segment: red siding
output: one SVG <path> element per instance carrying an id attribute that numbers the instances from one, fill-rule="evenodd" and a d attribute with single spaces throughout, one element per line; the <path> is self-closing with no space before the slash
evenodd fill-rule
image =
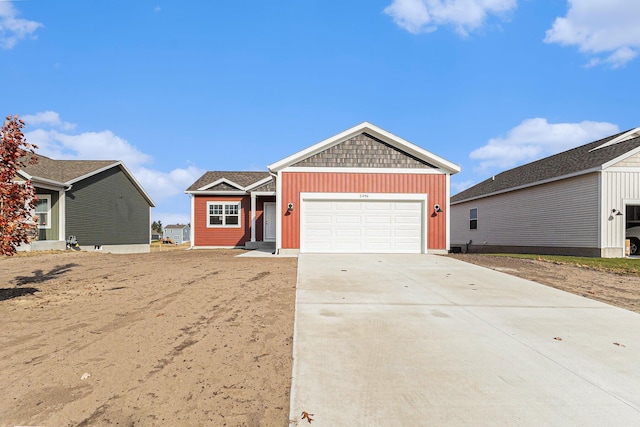
<path id="1" fill-rule="evenodd" d="M 194 246 L 244 246 L 246 242 L 251 240 L 251 211 L 250 196 L 195 196 L 194 205 Z M 240 228 L 207 228 L 207 203 L 212 201 L 233 202 L 241 202 Z M 256 204 L 256 240 L 262 240 L 263 232 L 263 203 L 266 201 L 275 201 L 275 197 L 258 197 Z"/>
<path id="2" fill-rule="evenodd" d="M 282 222 L 282 248 L 300 248 L 300 192 L 356 193 L 405 193 L 428 194 L 427 219 L 427 249 L 446 249 L 446 216 L 445 212 L 433 216 L 433 205 L 437 203 L 446 208 L 446 174 L 383 174 L 343 173 L 289 172 L 282 172 L 282 193 L 281 208 L 283 213 Z M 292 212 L 287 212 L 287 205 L 291 201 L 297 208 Z"/>

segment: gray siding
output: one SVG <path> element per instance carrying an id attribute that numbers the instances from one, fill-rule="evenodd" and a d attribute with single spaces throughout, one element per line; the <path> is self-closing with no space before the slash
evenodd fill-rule
<path id="1" fill-rule="evenodd" d="M 474 246 L 577 248 L 590 248 L 595 249 L 599 248 L 599 173 L 594 173 L 586 175 L 494 196 L 457 204 L 451 206 L 451 246 L 462 246 L 472 239 Z M 471 208 L 478 208 L 478 226 L 476 230 L 469 230 L 469 212 Z"/>
<path id="2" fill-rule="evenodd" d="M 384 142 L 365 133 L 361 134 L 292 165 L 294 167 L 351 167 L 374 168 L 434 168 L 436 167 L 402 151 Z"/>
<path id="3" fill-rule="evenodd" d="M 115 167 L 76 183 L 66 195 L 66 235 L 75 235 L 82 246 L 101 245 L 117 245 L 148 244 L 150 239 L 149 229 L 150 225 L 150 205 L 125 174 L 119 167 Z"/>

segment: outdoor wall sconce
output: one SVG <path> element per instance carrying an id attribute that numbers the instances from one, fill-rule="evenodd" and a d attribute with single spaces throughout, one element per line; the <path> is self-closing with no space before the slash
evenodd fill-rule
<path id="1" fill-rule="evenodd" d="M 439 204 L 435 204 L 434 207 L 434 211 L 437 213 L 443 212 L 443 211 L 440 206 Z"/>
<path id="2" fill-rule="evenodd" d="M 614 208 L 613 210 L 612 208 L 612 214 L 616 216 L 621 216 L 624 214 L 619 210 Z"/>
<path id="3" fill-rule="evenodd" d="M 287 212 L 291 212 L 294 210 L 294 206 L 293 203 L 288 203 L 288 204 Z"/>

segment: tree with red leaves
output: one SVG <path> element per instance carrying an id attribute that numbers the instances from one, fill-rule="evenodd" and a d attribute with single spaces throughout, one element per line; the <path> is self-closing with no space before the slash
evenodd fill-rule
<path id="1" fill-rule="evenodd" d="M 0 131 L 0 255 L 14 255 L 18 246 L 22 243 L 30 243 L 30 237 L 37 229 L 33 213 L 37 203 L 37 199 L 34 188 L 30 180 L 16 182 L 17 172 L 27 164 L 35 164 L 37 160 L 34 150 L 38 147 L 27 142 L 22 131 L 25 123 L 16 116 L 12 117 L 8 115 Z"/>

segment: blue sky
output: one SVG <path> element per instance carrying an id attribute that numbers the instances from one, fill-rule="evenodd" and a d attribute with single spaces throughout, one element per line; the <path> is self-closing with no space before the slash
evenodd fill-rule
<path id="1" fill-rule="evenodd" d="M 640 2 L 633 0 L 397 0 L 181 1 L 0 1 L 0 77 L 2 82 L 1 115 L 19 114 L 27 123 L 27 140 L 40 146 L 39 153 L 58 159 L 122 159 L 156 202 L 151 218 L 166 224 L 189 221 L 189 200 L 183 191 L 206 170 L 267 170 L 265 166 L 366 120 L 461 166 L 462 172 L 452 177 L 452 194 L 503 170 L 640 125 L 637 96 L 640 85 Z"/>

